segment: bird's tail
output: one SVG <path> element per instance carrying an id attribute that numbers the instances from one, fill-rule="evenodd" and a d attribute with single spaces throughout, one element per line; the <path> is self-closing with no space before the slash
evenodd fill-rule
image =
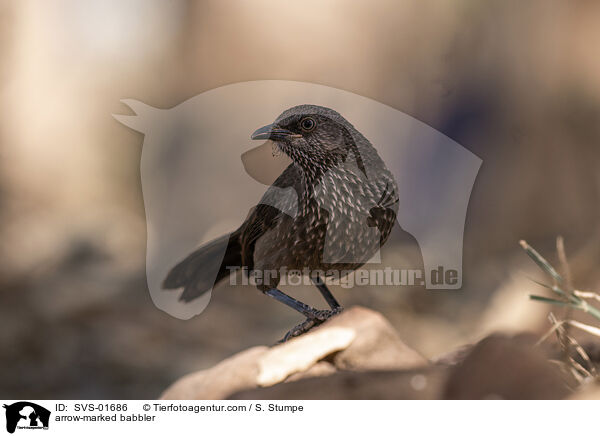
<path id="1" fill-rule="evenodd" d="M 183 288 L 183 292 L 180 297 L 180 301 L 188 302 L 202 295 L 227 276 L 229 271 L 227 267 L 241 266 L 241 246 L 239 240 L 239 230 L 229 235 L 225 235 L 204 245 L 189 255 L 182 261 L 172 268 L 163 282 L 162 287 L 166 289 L 178 289 Z M 220 256 L 223 260 L 218 264 Z M 217 272 L 215 278 L 215 269 Z"/>

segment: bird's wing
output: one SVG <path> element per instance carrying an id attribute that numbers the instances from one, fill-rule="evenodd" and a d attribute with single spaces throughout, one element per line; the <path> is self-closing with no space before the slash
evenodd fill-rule
<path id="1" fill-rule="evenodd" d="M 247 219 L 242 226 L 241 239 L 243 264 L 251 269 L 253 266 L 253 257 L 255 242 L 268 231 L 276 227 L 279 222 L 287 212 L 273 205 L 273 197 L 279 195 L 287 195 L 290 197 L 287 202 L 292 201 L 297 203 L 298 199 L 297 193 L 301 192 L 301 182 L 302 184 L 301 170 L 295 165 L 291 163 L 275 181 L 263 196 L 260 202 L 252 211 Z M 289 192 L 293 192 L 295 195 L 289 196 Z"/>

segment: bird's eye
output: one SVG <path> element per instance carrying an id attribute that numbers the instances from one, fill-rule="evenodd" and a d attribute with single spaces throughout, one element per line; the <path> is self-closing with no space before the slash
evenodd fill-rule
<path id="1" fill-rule="evenodd" d="M 313 118 L 307 117 L 305 118 L 304 118 L 300 121 L 300 125 L 301 129 L 307 132 L 313 131 L 316 126 L 316 122 Z"/>

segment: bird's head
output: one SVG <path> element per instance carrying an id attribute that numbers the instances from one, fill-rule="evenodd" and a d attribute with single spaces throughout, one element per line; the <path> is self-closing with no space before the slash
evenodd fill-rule
<path id="1" fill-rule="evenodd" d="M 296 163 L 305 169 L 312 169 L 316 166 L 327 166 L 336 165 L 339 161 L 344 159 L 350 150 L 355 148 L 355 138 L 358 133 L 351 124 L 337 112 L 325 107 L 313 105 L 299 105 L 291 108 L 283 112 L 273 123 L 260 128 L 250 136 L 255 140 L 270 140 L 274 142 L 274 146 L 290 157 Z"/>

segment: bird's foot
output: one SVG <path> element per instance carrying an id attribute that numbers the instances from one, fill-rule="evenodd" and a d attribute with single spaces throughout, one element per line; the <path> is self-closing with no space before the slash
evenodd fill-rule
<path id="1" fill-rule="evenodd" d="M 307 332 L 313 328 L 321 324 L 333 316 L 337 315 L 343 311 L 343 307 L 341 306 L 331 310 L 314 310 L 311 314 L 311 316 L 301 323 L 297 325 L 287 332 L 283 339 L 280 340 L 279 343 L 287 342 L 289 340 L 295 337 L 297 337 Z"/>
<path id="2" fill-rule="evenodd" d="M 283 343 L 293 338 L 301 335 L 307 332 L 312 328 L 318 325 L 316 320 L 307 318 L 305 321 L 297 325 L 288 331 L 284 337 L 278 343 Z"/>
<path id="3" fill-rule="evenodd" d="M 339 307 L 329 310 L 317 310 L 315 309 L 313 313 L 314 317 L 313 319 L 319 322 L 319 324 L 336 315 L 342 312 L 343 311 L 343 307 L 339 306 Z"/>

